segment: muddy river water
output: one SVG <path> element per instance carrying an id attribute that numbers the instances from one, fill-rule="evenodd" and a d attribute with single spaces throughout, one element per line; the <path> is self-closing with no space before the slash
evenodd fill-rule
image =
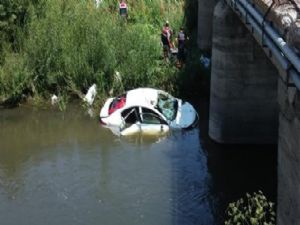
<path id="1" fill-rule="evenodd" d="M 200 118 L 199 127 L 186 131 L 174 131 L 163 137 L 142 137 L 120 138 L 114 135 L 106 128 L 101 127 L 96 117 L 92 118 L 80 107 L 69 106 L 66 112 L 50 109 L 45 110 L 22 107 L 11 109 L 0 109 L 0 225 L 164 225 L 206 225 L 223 224 L 224 211 L 228 203 L 242 196 L 247 192 L 262 190 L 270 200 L 276 201 L 276 146 L 247 146 L 219 145 L 207 138 L 207 121 L 206 104 L 199 108 Z"/>

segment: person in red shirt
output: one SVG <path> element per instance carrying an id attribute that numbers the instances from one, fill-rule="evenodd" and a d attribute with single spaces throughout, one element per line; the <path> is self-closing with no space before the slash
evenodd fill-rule
<path id="1" fill-rule="evenodd" d="M 172 41 L 171 43 L 171 38 L 172 32 L 170 28 L 169 23 L 167 20 L 165 24 L 163 27 L 161 35 L 161 42 L 163 47 L 163 51 L 164 59 L 166 60 L 168 57 L 170 53 L 170 49 L 173 48 Z"/>
<path id="2" fill-rule="evenodd" d="M 121 16 L 125 18 L 127 18 L 128 14 L 128 8 L 126 3 L 125 0 L 121 0 L 119 4 L 119 8 L 120 16 Z"/>
<path id="3" fill-rule="evenodd" d="M 163 35 L 165 35 L 168 40 L 169 44 L 169 47 L 172 48 L 173 48 L 173 45 L 171 41 L 171 37 L 173 33 L 171 29 L 168 21 L 166 21 L 165 25 L 163 27 L 162 31 Z"/>

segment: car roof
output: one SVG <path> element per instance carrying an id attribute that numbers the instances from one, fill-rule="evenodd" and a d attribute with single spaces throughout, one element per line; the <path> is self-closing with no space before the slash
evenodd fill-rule
<path id="1" fill-rule="evenodd" d="M 134 89 L 127 92 L 126 97 L 126 107 L 135 106 L 141 106 L 152 107 L 156 105 L 157 104 L 158 94 L 159 90 L 151 88 L 136 88 L 138 89 Z"/>

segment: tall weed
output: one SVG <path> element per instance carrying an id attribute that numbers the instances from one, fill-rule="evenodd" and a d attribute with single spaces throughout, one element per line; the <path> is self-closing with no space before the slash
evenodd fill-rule
<path id="1" fill-rule="evenodd" d="M 32 95 L 37 94 L 46 97 L 53 93 L 80 93 L 85 93 L 91 84 L 96 83 L 101 96 L 108 96 L 113 89 L 114 94 L 133 88 L 143 86 L 148 86 L 166 89 L 171 92 L 176 89 L 177 81 L 176 69 L 165 64 L 160 59 L 162 52 L 160 44 L 160 30 L 165 20 L 169 20 L 172 26 L 180 27 L 184 22 L 183 11 L 184 6 L 182 0 L 133 0 L 129 2 L 129 16 L 127 21 L 118 16 L 118 1 L 104 0 L 97 9 L 93 1 L 63 0 L 38 0 L 39 4 L 30 5 L 26 11 L 28 16 L 26 29 L 15 36 L 22 37 L 22 47 L 19 52 L 5 56 L 5 63 L 0 68 L 0 97 L 7 98 L 25 93 L 28 88 Z M 120 76 L 117 80 L 115 75 L 118 70 Z"/>

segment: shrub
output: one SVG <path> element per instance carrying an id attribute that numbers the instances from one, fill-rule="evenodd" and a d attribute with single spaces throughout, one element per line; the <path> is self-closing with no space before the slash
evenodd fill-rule
<path id="1" fill-rule="evenodd" d="M 235 202 L 230 203 L 226 211 L 226 216 L 229 218 L 225 221 L 225 225 L 275 225 L 275 218 L 274 203 L 267 200 L 263 193 L 260 191 L 257 193 L 255 192 L 251 195 L 247 193 L 245 198 L 242 198 Z"/>
<path id="2" fill-rule="evenodd" d="M 183 0 L 134 0 L 129 3 L 129 17 L 126 22 L 118 16 L 117 1 L 105 0 L 101 3 L 100 7 L 96 8 L 92 0 L 81 1 L 75 0 L 48 0 L 22 1 L 16 0 L 15 5 L 23 3 L 22 8 L 22 23 L 14 34 L 14 38 L 20 43 L 17 51 L 13 51 L 10 45 L 2 44 L 2 59 L 3 63 L 0 67 L 1 75 L 3 79 L 0 83 L 0 96 L 4 99 L 24 94 L 28 88 L 33 95 L 48 97 L 51 93 L 62 94 L 75 93 L 80 94 L 85 92 L 91 84 L 97 83 L 99 96 L 107 96 L 112 89 L 116 94 L 125 90 L 142 86 L 148 86 L 160 88 L 172 92 L 177 89 L 178 78 L 176 69 L 162 62 L 160 58 L 162 53 L 160 42 L 160 33 L 163 22 L 168 19 L 173 27 L 179 27 L 183 22 Z M 117 70 L 121 73 L 121 79 L 116 80 L 114 75 Z M 16 21 L 20 21 L 20 13 L 16 13 Z"/>

